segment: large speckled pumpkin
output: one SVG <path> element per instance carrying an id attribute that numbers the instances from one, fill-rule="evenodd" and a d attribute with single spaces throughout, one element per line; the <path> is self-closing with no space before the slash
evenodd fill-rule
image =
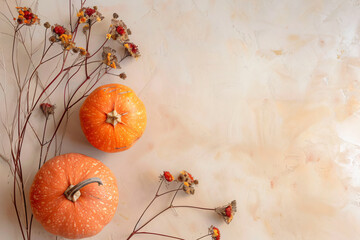
<path id="1" fill-rule="evenodd" d="M 32 210 L 35 218 L 42 224 L 45 229 L 51 233 L 68 238 L 75 239 L 93 236 L 101 231 L 106 224 L 108 224 L 114 215 L 118 204 L 118 192 L 116 180 L 110 169 L 98 160 L 76 153 L 70 153 L 55 157 L 45 163 L 41 168 L 36 175 L 30 190 L 30 201 Z"/>
<path id="2" fill-rule="evenodd" d="M 87 97 L 80 110 L 80 121 L 82 129 L 88 141 L 95 147 L 106 152 L 117 152 L 125 150 L 131 147 L 135 141 L 139 139 L 145 130 L 146 124 L 146 111 L 143 103 L 130 88 L 120 84 L 110 84 L 99 87 L 95 90 Z"/>

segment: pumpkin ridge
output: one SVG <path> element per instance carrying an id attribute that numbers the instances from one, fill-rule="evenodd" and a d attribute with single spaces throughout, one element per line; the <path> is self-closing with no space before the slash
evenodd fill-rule
<path id="1" fill-rule="evenodd" d="M 42 218 L 42 222 L 49 222 L 50 218 L 52 218 L 55 214 L 62 215 L 60 214 L 64 212 L 64 207 L 66 204 L 66 202 L 62 201 L 59 204 L 57 209 L 54 210 L 56 211 L 51 212 L 45 217 Z M 61 227 L 59 227 L 55 229 L 51 228 L 46 225 L 45 226 L 43 225 L 46 230 L 54 234 L 61 229 L 63 228 Z M 64 197 L 63 195 L 60 197 L 58 198 L 62 198 Z"/>

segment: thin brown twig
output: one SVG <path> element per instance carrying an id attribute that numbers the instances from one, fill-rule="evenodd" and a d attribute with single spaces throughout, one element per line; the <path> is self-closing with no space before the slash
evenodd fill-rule
<path id="1" fill-rule="evenodd" d="M 183 238 L 177 237 L 165 234 L 156 233 L 152 232 L 138 232 L 135 234 L 142 234 L 153 235 L 169 238 L 181 240 L 186 240 Z"/>

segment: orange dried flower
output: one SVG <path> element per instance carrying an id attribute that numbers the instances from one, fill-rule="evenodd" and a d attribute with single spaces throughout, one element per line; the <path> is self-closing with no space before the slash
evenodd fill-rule
<path id="1" fill-rule="evenodd" d="M 78 47 L 79 51 L 80 51 L 80 55 L 84 56 L 88 54 L 88 53 L 84 48 L 80 47 Z"/>

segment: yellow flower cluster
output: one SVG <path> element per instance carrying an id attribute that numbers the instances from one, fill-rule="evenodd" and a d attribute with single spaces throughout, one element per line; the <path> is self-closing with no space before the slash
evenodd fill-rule
<path id="1" fill-rule="evenodd" d="M 61 34 L 59 38 L 61 42 L 61 43 L 66 50 L 69 50 L 75 47 L 75 45 L 73 41 L 71 41 L 72 37 L 72 35 L 70 34 L 62 34 L 62 36 Z"/>
<path id="2" fill-rule="evenodd" d="M 77 17 L 83 17 L 84 15 L 84 11 L 80 11 L 77 13 Z"/>
<path id="3" fill-rule="evenodd" d="M 115 61 L 111 61 L 111 56 L 112 54 L 111 53 L 107 53 L 107 58 L 106 65 L 107 65 L 115 69 L 116 69 L 116 66 Z"/>

